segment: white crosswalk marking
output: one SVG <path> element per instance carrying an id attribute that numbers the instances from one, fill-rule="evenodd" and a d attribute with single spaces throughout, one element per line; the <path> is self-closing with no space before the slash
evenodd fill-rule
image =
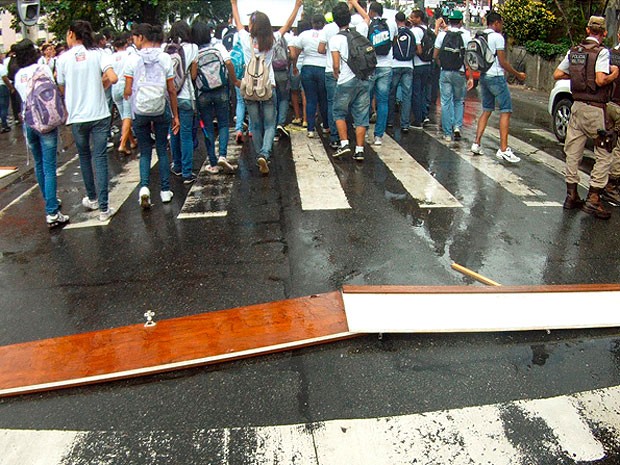
<path id="1" fill-rule="evenodd" d="M 420 207 L 427 208 L 439 208 L 446 207 L 459 208 L 463 205 L 407 152 L 389 136 L 386 133 L 383 138 L 383 145 L 372 147 L 379 157 L 392 172 L 411 196 L 416 200 L 420 202 Z"/>
<path id="2" fill-rule="evenodd" d="M 359 465 L 407 465 L 413 463 L 426 464 L 459 465 L 465 463 L 503 465 L 530 465 L 533 459 L 528 451 L 533 447 L 544 450 L 552 463 L 597 462 L 618 451 L 620 446 L 620 385 L 607 388 L 545 399 L 525 400 L 489 405 L 381 418 L 331 420 L 306 424 L 182 431 L 125 432 L 119 431 L 46 431 L 0 430 L 0 465 L 54 465 L 96 463 L 103 465 L 115 465 L 119 457 L 126 457 L 132 464 L 130 457 L 166 460 L 171 463 L 188 457 L 175 457 L 175 454 L 197 454 L 190 463 L 196 463 L 208 456 L 220 464 L 236 463 L 235 454 L 242 454 L 244 464 L 314 463 L 321 465 L 352 463 Z M 530 435 L 531 419 L 538 421 L 536 428 L 546 427 L 553 434 Z M 115 454 L 96 456 L 91 454 L 112 447 Z M 521 432 L 514 425 L 520 421 L 526 421 Z M 607 432 L 603 442 L 598 439 Z"/>
<path id="3" fill-rule="evenodd" d="M 291 130 L 290 133 L 293 157 L 301 202 L 302 210 L 326 210 L 347 209 L 351 208 L 338 178 L 320 139 L 316 138 L 309 139 L 304 132 Z"/>
<path id="4" fill-rule="evenodd" d="M 235 176 L 231 174 L 210 174 L 206 170 L 210 163 L 207 157 L 198 175 L 198 178 L 191 188 L 187 195 L 186 199 L 180 212 L 177 217 L 179 219 L 190 219 L 216 217 L 223 217 L 227 216 L 227 211 Z M 231 164 L 236 165 L 242 150 L 242 146 L 236 144 L 234 140 L 234 131 L 228 140 L 227 159 Z M 219 143 L 216 141 L 215 150 L 215 154 L 219 153 Z"/>
<path id="5" fill-rule="evenodd" d="M 140 182 L 139 159 L 127 162 L 122 171 L 116 176 L 111 179 L 109 183 L 109 194 L 108 202 L 109 206 L 117 210 L 121 207 L 134 191 Z M 70 229 L 105 226 L 109 224 L 112 218 L 102 222 L 98 220 L 99 210 L 92 212 L 83 211 L 71 215 L 71 222 L 63 229 Z M 154 148 L 151 160 L 151 168 L 153 168 L 158 160 L 155 150 Z"/>

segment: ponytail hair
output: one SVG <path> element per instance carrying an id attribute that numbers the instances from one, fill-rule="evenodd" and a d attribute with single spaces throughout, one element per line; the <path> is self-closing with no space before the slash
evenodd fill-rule
<path id="1" fill-rule="evenodd" d="M 86 49 L 94 49 L 98 48 L 96 43 L 94 39 L 92 27 L 90 22 L 82 20 L 75 20 L 69 25 L 69 30 L 75 34 L 76 40 L 80 40 Z"/>
<path id="2" fill-rule="evenodd" d="M 132 28 L 132 34 L 136 35 L 140 35 L 144 36 L 147 41 L 156 43 L 160 44 L 164 41 L 164 36 L 163 29 L 161 25 L 152 25 L 148 23 L 141 23 Z"/>

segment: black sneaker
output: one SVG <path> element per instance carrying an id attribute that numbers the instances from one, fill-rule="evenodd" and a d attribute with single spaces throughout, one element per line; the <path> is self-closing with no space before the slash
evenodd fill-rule
<path id="1" fill-rule="evenodd" d="M 409 133 L 409 129 L 410 129 L 408 126 L 406 127 L 401 128 L 401 132 L 407 134 L 405 133 Z"/>
<path id="2" fill-rule="evenodd" d="M 421 130 L 423 129 L 423 125 L 419 123 L 414 123 L 410 125 L 410 129 Z"/>
<path id="3" fill-rule="evenodd" d="M 334 154 L 333 155 L 334 158 L 338 158 L 351 153 L 351 150 L 348 144 L 346 146 L 338 148 Z"/>
<path id="4" fill-rule="evenodd" d="M 3 127 L 0 132 L 3 133 L 7 133 L 11 131 L 11 128 L 7 126 L 5 127 Z"/>
<path id="5" fill-rule="evenodd" d="M 353 155 L 352 158 L 356 161 L 364 161 L 364 153 L 363 151 L 361 152 L 356 151 Z"/>
<path id="6" fill-rule="evenodd" d="M 196 175 L 192 173 L 189 177 L 184 177 L 183 179 L 183 183 L 187 185 L 189 185 L 195 182 L 197 178 L 197 176 Z"/>
<path id="7" fill-rule="evenodd" d="M 278 125 L 277 128 L 277 130 L 280 136 L 283 137 L 289 138 L 290 136 L 289 132 L 286 129 L 283 125 Z"/>
<path id="8" fill-rule="evenodd" d="M 176 176 L 180 176 L 182 175 L 182 171 L 179 169 L 175 168 L 174 163 L 171 163 L 170 168 L 171 173 Z"/>
<path id="9" fill-rule="evenodd" d="M 329 145 L 331 149 L 338 150 L 340 148 L 340 144 L 339 141 L 331 141 Z"/>
<path id="10" fill-rule="evenodd" d="M 455 128 L 453 132 L 454 134 L 454 141 L 460 141 L 461 139 L 461 133 L 459 128 Z"/>

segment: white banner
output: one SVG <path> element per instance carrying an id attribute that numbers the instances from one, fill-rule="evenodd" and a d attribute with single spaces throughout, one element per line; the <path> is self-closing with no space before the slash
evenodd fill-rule
<path id="1" fill-rule="evenodd" d="M 244 25 L 248 25 L 249 21 L 249 17 L 253 12 L 258 11 L 265 13 L 269 18 L 272 25 L 279 27 L 284 25 L 292 12 L 295 5 L 295 0 L 238 0 L 239 14 Z M 293 25 L 295 26 L 300 18 L 303 10 L 303 5 L 299 11 L 296 19 Z"/>

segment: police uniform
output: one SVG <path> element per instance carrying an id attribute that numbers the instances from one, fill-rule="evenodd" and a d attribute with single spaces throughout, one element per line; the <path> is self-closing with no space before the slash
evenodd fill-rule
<path id="1" fill-rule="evenodd" d="M 587 140 L 598 138 L 598 130 L 605 129 L 605 107 L 610 98 L 611 86 L 598 87 L 595 82 L 597 72 L 610 73 L 610 51 L 600 44 L 597 38 L 591 36 L 586 38 L 582 44 L 572 48 L 557 68 L 570 75 L 572 92 L 574 101 L 568 126 L 564 149 L 566 156 L 566 171 L 565 176 L 568 194 L 563 207 L 567 209 L 581 208 L 586 212 L 594 215 L 598 218 L 607 219 L 611 215 L 600 202 L 599 195 L 602 189 L 607 185 L 612 156 L 607 150 L 594 144 L 595 162 L 590 175 L 590 188 L 585 206 L 577 194 L 577 185 L 579 181 L 579 167 Z"/>
<path id="2" fill-rule="evenodd" d="M 601 196 L 607 201 L 616 206 L 620 206 L 620 137 L 612 152 L 612 159 L 609 174 L 608 182 L 604 190 L 601 191 Z M 620 131 L 620 77 L 615 80 L 611 94 L 611 102 L 607 107 L 607 117 L 613 124 L 613 130 L 617 132 Z M 610 63 L 616 65 L 620 65 L 620 44 L 610 51 Z"/>

